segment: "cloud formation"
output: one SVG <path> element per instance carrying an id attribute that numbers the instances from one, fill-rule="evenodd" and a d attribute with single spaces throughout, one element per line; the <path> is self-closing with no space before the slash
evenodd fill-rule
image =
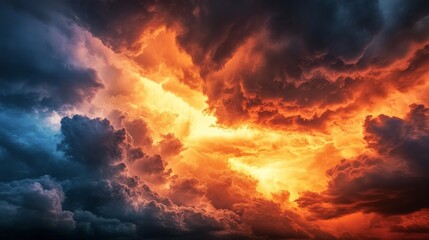
<path id="1" fill-rule="evenodd" d="M 385 89 L 404 91 L 420 83 L 411 76 L 407 77 L 407 70 L 394 64 L 413 68 L 416 61 L 426 61 L 427 57 L 423 50 L 428 40 L 427 2 L 417 1 L 411 3 L 380 1 L 302 1 L 298 3 L 277 1 L 246 1 L 168 2 L 135 1 L 124 4 L 105 2 L 89 4 L 72 2 L 79 23 L 88 28 L 97 36 L 118 51 L 132 51 L 145 44 L 143 40 L 149 30 L 164 26 L 175 31 L 177 43 L 191 58 L 203 80 L 202 88 L 208 99 L 209 108 L 216 116 L 221 124 L 236 125 L 244 122 L 287 129 L 323 129 L 326 124 L 349 115 L 377 99 L 386 97 Z M 374 84 L 383 79 L 382 88 Z M 127 15 L 125 19 L 113 16 Z M 406 87 L 400 82 L 407 81 Z"/>
<path id="2" fill-rule="evenodd" d="M 359 211 L 366 212 L 374 212 L 384 215 L 395 215 L 412 213 L 429 207 L 427 188 L 428 188 L 428 169 L 429 109 L 421 105 L 412 105 L 410 111 L 404 119 L 382 115 L 375 118 L 367 117 L 365 124 L 365 139 L 371 152 L 349 160 L 344 160 L 336 166 L 328 170 L 327 174 L 330 178 L 328 188 L 321 193 L 307 192 L 297 200 L 300 207 L 308 208 L 317 218 L 328 219 Z"/>
<path id="3" fill-rule="evenodd" d="M 202 209 L 175 205 L 170 199 L 161 196 L 152 190 L 141 180 L 137 177 L 131 177 L 127 175 L 127 167 L 123 161 L 125 134 L 124 130 L 115 130 L 106 119 L 92 119 L 82 116 L 76 115 L 71 118 L 63 118 L 61 128 L 63 138 L 57 149 L 64 151 L 65 156 L 72 164 L 63 166 L 68 169 L 77 167 L 72 163 L 77 163 L 83 170 L 64 181 L 55 180 L 57 173 L 51 172 L 52 176 L 44 176 L 40 178 L 29 178 L 0 184 L 0 193 L 2 213 L 3 217 L 9 219 L 1 225 L 3 233 L 7 236 L 17 236 L 24 237 L 33 232 L 42 236 L 54 236 L 70 237 L 79 236 L 86 238 L 102 237 L 110 239 L 152 237 L 180 237 L 205 236 L 212 239 L 218 235 L 232 236 L 236 234 L 246 236 L 251 234 L 245 226 L 241 224 L 236 214 L 226 210 L 215 210 L 209 211 Z M 163 176 L 162 172 L 152 170 L 151 175 Z M 142 164 L 152 169 L 150 161 Z M 148 158 L 159 159 L 159 155 Z"/>
<path id="4" fill-rule="evenodd" d="M 0 46 L 2 54 L 0 58 L 0 106 L 9 106 L 26 110 L 29 109 L 66 110 L 82 103 L 88 102 L 103 85 L 97 76 L 95 70 L 82 66 L 75 65 L 61 45 L 61 40 L 66 42 L 62 44 L 72 44 L 76 34 L 66 21 L 64 17 L 48 9 L 41 8 L 33 8 L 27 3 L 19 1 L 7 1 L 1 3 L 1 42 Z M 53 8 L 58 5 L 53 3 Z M 41 4 L 49 4 L 47 1 Z"/>
<path id="5" fill-rule="evenodd" d="M 370 1 L 229 1 L 225 0 L 193 1 L 162 1 L 142 0 L 120 1 L 42 0 L 36 3 L 6 0 L 0 3 L 0 184 L 0 239 L 332 239 L 428 239 L 429 113 L 428 105 L 429 7 L 428 1 Z"/>

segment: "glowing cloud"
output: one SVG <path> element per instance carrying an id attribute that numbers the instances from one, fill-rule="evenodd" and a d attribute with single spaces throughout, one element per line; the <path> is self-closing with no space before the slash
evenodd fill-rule
<path id="1" fill-rule="evenodd" d="M 58 1 L 44 0 L 34 3 L 19 0 L 0 2 L 0 172 L 0 238 L 9 239 L 332 239 L 429 239 L 429 178 L 429 80 L 429 1 L 229 1 L 225 0 L 193 1 L 156 1 L 148 0 L 112 1 Z"/>

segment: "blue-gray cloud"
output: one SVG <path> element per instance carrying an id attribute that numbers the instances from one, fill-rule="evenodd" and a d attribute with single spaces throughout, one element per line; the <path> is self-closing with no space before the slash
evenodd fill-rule
<path id="1" fill-rule="evenodd" d="M 34 109 L 47 111 L 56 110 L 66 110 L 91 99 L 95 93 L 102 85 L 94 70 L 83 66 L 75 66 L 64 51 L 55 36 L 56 33 L 66 39 L 72 39 L 75 34 L 71 27 L 71 23 L 67 23 L 65 18 L 51 9 L 58 5 L 53 2 L 49 8 L 50 1 L 42 1 L 32 8 L 33 3 L 22 1 L 1 1 L 0 6 L 0 52 L 3 52 L 0 56 L 0 107 L 11 107 L 26 110 Z"/>

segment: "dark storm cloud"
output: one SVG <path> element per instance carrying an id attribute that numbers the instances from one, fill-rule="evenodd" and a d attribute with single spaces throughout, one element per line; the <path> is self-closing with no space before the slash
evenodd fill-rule
<path id="1" fill-rule="evenodd" d="M 278 69 L 293 75 L 299 74 L 300 69 L 305 60 L 313 54 L 328 52 L 338 57 L 349 58 L 355 57 L 361 53 L 362 49 L 380 29 L 382 21 L 377 1 L 301 1 L 297 2 L 287 1 L 201 1 L 189 10 L 194 14 L 182 13 L 180 17 L 186 29 L 178 37 L 178 41 L 181 45 L 193 58 L 195 63 L 209 67 L 213 67 L 212 62 L 218 69 L 233 55 L 235 51 L 245 40 L 263 30 L 267 30 L 272 41 L 265 44 L 281 42 L 289 38 L 296 43 L 288 46 L 278 53 L 277 58 L 286 60 Z M 256 48 L 267 50 L 267 46 L 260 45 Z M 266 61 L 269 62 L 268 55 Z"/>
<path id="2" fill-rule="evenodd" d="M 25 109 L 62 110 L 90 100 L 98 89 L 102 86 L 94 70 L 84 67 L 73 65 L 57 38 L 72 39 L 75 34 L 63 16 L 56 14 L 54 10 L 58 6 L 55 2 L 42 1 L 37 4 L 19 1 L 3 1 L 0 5 L 0 55 L 0 107 L 7 107 Z"/>
<path id="3" fill-rule="evenodd" d="M 60 179 L 67 179 L 83 169 L 76 162 L 70 162 L 63 158 L 63 153 L 56 151 L 56 147 L 58 139 L 54 130 L 48 127 L 42 116 L 37 115 L 33 113 L 29 114 L 23 113 L 19 111 L 7 109 L 3 109 L 0 113 L 0 163 L 2 167 L 0 169 L 0 181 L 9 181 L 26 178 L 36 178 L 46 174 L 51 175 L 55 175 Z"/>
<path id="4" fill-rule="evenodd" d="M 146 28 L 156 16 L 158 10 L 156 1 L 151 0 L 147 1 L 134 0 L 123 2 L 125 1 L 66 1 L 74 11 L 65 13 L 71 18 L 72 18 L 83 26 L 87 28 L 96 36 L 97 36 L 107 45 L 118 51 L 122 49 L 137 47 L 136 45 L 144 28 Z"/>
<path id="5" fill-rule="evenodd" d="M 419 85 L 416 76 L 402 78 L 406 73 L 399 70 L 387 68 L 395 61 L 401 62 L 406 54 L 413 55 L 417 44 L 427 41 L 428 37 L 421 33 L 429 26 L 425 16 L 429 13 L 429 8 L 425 2 L 414 2 L 404 8 L 404 12 L 395 12 L 393 5 L 379 3 L 375 1 L 336 1 L 286 2 L 274 2 L 277 7 L 269 11 L 269 21 L 263 28 L 266 32 L 252 34 L 250 39 L 238 53 L 245 52 L 245 57 L 239 58 L 240 65 L 227 71 L 214 74 L 208 73 L 205 77 L 205 92 L 209 99 L 210 108 L 223 124 L 238 124 L 244 121 L 249 121 L 266 126 L 323 129 L 325 124 L 339 117 L 347 118 L 346 114 L 368 104 L 373 99 L 387 96 L 388 92 L 405 91 Z M 384 74 L 392 71 L 391 76 L 383 78 L 384 90 L 375 91 L 374 83 Z M 386 16 L 387 12 L 401 18 L 409 24 L 404 25 Z M 365 71 L 379 71 L 376 78 Z M 390 45 L 388 49 L 381 50 L 377 45 Z M 421 7 L 420 11 L 412 11 L 417 6 Z M 413 62 L 407 63 L 412 70 Z"/>
<path id="6" fill-rule="evenodd" d="M 384 20 L 384 26 L 382 31 L 375 37 L 373 41 L 364 52 L 363 56 L 359 60 L 356 64 L 357 68 L 362 68 L 374 66 L 378 66 L 382 67 L 392 63 L 405 55 L 412 46 L 413 44 L 418 43 L 427 42 L 429 36 L 428 32 L 429 26 L 429 3 L 423 0 L 415 1 L 400 1 L 396 0 L 392 1 L 385 0 L 380 1 L 380 5 Z"/>
<path id="7" fill-rule="evenodd" d="M 129 1 L 125 2 L 115 1 L 108 2 L 102 1 L 71 1 L 78 22 L 85 26 L 107 43 L 113 44 L 114 48 L 125 48 L 137 42 L 143 29 L 156 21 L 157 25 L 166 24 L 172 27 L 178 24 L 183 28 L 177 37 L 178 42 L 193 58 L 198 65 L 222 66 L 246 39 L 264 28 L 268 29 L 271 38 L 281 41 L 290 36 L 299 38 L 310 53 L 328 52 L 343 58 L 352 58 L 358 56 L 373 37 L 381 29 L 383 21 L 378 1 L 302 1 L 298 2 L 282 1 L 222 1 Z"/>
<path id="8" fill-rule="evenodd" d="M 115 125 L 126 129 L 115 129 L 108 120 L 77 115 L 63 118 L 59 135 L 44 124 L 42 115 L 31 115 L 21 110 L 64 110 L 90 100 L 102 86 L 95 70 L 73 64 L 67 51 L 61 44 L 71 44 L 76 34 L 71 26 L 76 23 L 84 27 L 116 51 L 139 49 L 141 32 L 166 24 L 168 28 L 176 30 L 178 46 L 190 55 L 204 78 L 204 89 L 210 107 L 222 123 L 232 124 L 249 120 L 262 125 L 284 126 L 297 125 L 319 129 L 336 115 L 343 114 L 355 106 L 347 104 L 373 95 L 384 96 L 393 88 L 404 91 L 420 83 L 428 61 L 428 47 L 414 46 L 428 41 L 428 1 L 153 1 L 45 1 L 36 4 L 23 1 L 5 1 L 0 3 L 0 179 L 0 239 L 113 239 L 172 238 L 186 239 L 301 238 L 331 239 L 335 237 L 305 223 L 292 212 L 283 210 L 279 204 L 250 196 L 257 192 L 254 180 L 244 176 L 238 177 L 224 171 L 206 187 L 195 178 L 173 176 L 164 157 L 178 155 L 184 146 L 174 135 L 167 135 L 157 144 L 162 155 L 147 155 L 143 147 L 152 147 L 153 141 L 145 122 L 140 120 L 128 122 L 121 111 L 114 112 Z M 429 146 L 428 109 L 416 104 L 405 119 L 382 115 L 365 121 L 365 139 L 373 152 L 341 163 L 327 172 L 331 180 L 327 190 L 321 193 L 305 193 L 298 201 L 299 205 L 312 211 L 316 217 L 328 219 L 359 211 L 391 215 L 415 212 L 428 207 Z M 247 55 L 240 68 L 234 70 L 230 76 L 220 74 L 241 47 Z M 164 184 L 170 181 L 169 198 L 161 196 L 146 184 Z M 387 68 L 407 54 L 414 56 L 405 67 L 398 70 Z M 411 225 L 392 228 L 399 232 L 428 231 L 423 225 Z M 373 69 L 389 73 L 380 79 L 358 75 L 363 71 Z M 217 209 L 211 210 L 195 206 L 206 198 Z M 128 176 L 129 166 L 133 166 L 140 177 Z M 301 110 L 311 114 L 302 115 Z"/>
<path id="9" fill-rule="evenodd" d="M 51 227 L 53 228 L 57 227 L 72 228 L 74 227 L 73 213 L 67 211 L 63 211 L 62 206 L 64 199 L 64 193 L 62 187 L 54 180 L 46 176 L 36 179 L 27 179 L 9 182 L 10 183 L 0 183 L 1 212 L 1 227 L 5 230 L 4 228 L 22 228 L 22 230 L 37 228 Z"/>
<path id="10" fill-rule="evenodd" d="M 124 129 L 119 130 L 115 130 L 107 119 L 91 119 L 78 115 L 76 115 L 71 118 L 66 117 L 61 120 L 61 131 L 64 138 L 58 146 L 58 148 L 64 152 L 65 156 L 88 167 L 89 171 L 110 171 L 114 169 L 113 165 L 121 161 L 123 152 L 121 144 L 124 142 L 126 133 Z M 116 166 L 119 170 L 120 166 Z"/>
<path id="11" fill-rule="evenodd" d="M 390 69 L 393 63 L 404 60 L 407 55 L 413 55 L 415 51 L 429 40 L 429 6 L 427 1 L 227 1 L 214 1 L 111 1 L 71 2 L 75 20 L 117 51 L 135 49 L 139 44 L 139 38 L 143 32 L 164 25 L 177 32 L 176 40 L 180 48 L 188 53 L 198 67 L 203 80 L 203 89 L 208 98 L 209 109 L 214 112 L 221 124 L 233 124 L 248 121 L 265 126 L 322 129 L 326 123 L 345 112 L 350 113 L 369 103 L 371 98 L 386 97 L 386 91 L 367 90 L 374 89 L 374 75 L 367 76 L 367 71 L 373 71 L 376 77 L 392 71 L 397 74 L 382 79 L 388 83 L 402 81 L 403 85 L 387 84 L 383 88 L 404 91 L 418 84 L 416 81 L 403 81 L 400 70 Z M 229 74 L 222 73 L 229 61 L 239 54 L 240 50 L 247 55 L 238 60 L 242 63 Z"/>
<path id="12" fill-rule="evenodd" d="M 405 119 L 383 115 L 374 118 L 368 117 L 365 122 L 365 140 L 374 153 L 365 154 L 351 160 L 345 160 L 327 172 L 330 179 L 327 190 L 321 193 L 307 192 L 296 201 L 302 207 L 308 208 L 316 217 L 326 219 L 332 218 L 359 211 L 379 213 L 385 215 L 391 215 L 411 213 L 429 207 L 429 194 L 427 190 L 429 186 L 429 160 L 429 109 L 421 105 L 412 105 L 409 113 Z"/>
<path id="13" fill-rule="evenodd" d="M 183 30 L 178 36 L 177 40 L 191 55 L 197 64 L 207 60 L 221 66 L 247 38 L 264 27 L 268 28 L 272 38 L 279 40 L 287 36 L 296 36 L 302 39 L 304 44 L 310 52 L 321 52 L 325 51 L 345 58 L 356 57 L 380 29 L 383 22 L 380 9 L 377 1 L 302 1 L 298 2 L 282 1 L 196 1 L 192 2 L 184 1 L 130 1 L 126 2 L 114 1 L 109 2 L 99 1 L 86 2 L 82 1 L 71 1 L 72 5 L 79 21 L 90 29 L 96 35 L 107 42 L 118 46 L 125 47 L 137 41 L 143 27 L 147 25 L 155 18 L 160 18 L 158 24 L 182 24 Z"/>
<path id="14" fill-rule="evenodd" d="M 279 205 L 269 201 L 248 197 L 251 193 L 227 182 L 218 189 L 211 185 L 209 198 L 217 207 L 226 189 L 228 193 L 226 209 L 221 208 L 209 210 L 197 206 L 208 204 L 206 197 L 208 188 L 193 177 L 170 176 L 171 172 L 167 167 L 166 162 L 158 155 L 149 156 L 126 141 L 126 131 L 114 129 L 106 119 L 94 119 L 77 115 L 72 117 L 65 117 L 61 122 L 61 138 L 48 139 L 50 149 L 41 148 L 40 152 L 55 152 L 52 148 L 59 142 L 56 158 L 46 158 L 34 165 L 26 166 L 28 174 L 15 175 L 16 181 L 5 179 L 0 184 L 0 200 L 1 216 L 8 220 L 0 221 L 0 236 L 31 239 L 36 236 L 48 239 L 72 239 L 78 237 L 84 239 L 135 239 L 146 238 L 169 239 L 173 238 L 184 239 L 202 238 L 207 239 L 245 239 L 259 236 L 278 237 L 301 237 L 316 236 L 320 238 L 326 234 L 299 221 L 299 217 L 285 211 L 276 218 L 277 224 L 264 224 L 281 210 Z M 161 179 L 161 183 L 165 183 L 166 177 L 170 178 L 169 198 L 163 197 L 151 189 L 146 183 Z M 127 164 L 137 163 L 144 169 L 141 178 L 129 176 Z M 255 190 L 255 182 L 247 182 L 247 178 L 239 180 L 245 189 L 248 184 Z M 131 152 L 139 152 L 131 163 L 125 160 Z M 62 161 L 61 169 L 54 164 L 55 168 L 49 167 L 54 161 Z M 10 174 L 19 172 L 19 167 L 9 168 Z M 20 142 L 33 140 L 28 136 L 23 135 Z M 23 161 L 9 158 L 5 164 Z M 39 147 L 47 144 L 40 140 Z M 43 133 L 30 131 L 31 135 Z M 37 168 L 33 173 L 27 169 Z"/>
<path id="15" fill-rule="evenodd" d="M 4 239 L 54 239 L 63 238 L 72 232 L 75 227 L 75 221 L 73 218 L 73 213 L 62 208 L 62 204 L 65 196 L 62 188 L 59 183 L 47 176 L 45 176 L 35 179 L 26 179 L 14 181 L 7 183 L 0 183 L 0 236 Z"/>
<path id="16" fill-rule="evenodd" d="M 212 214 L 196 208 L 179 207 L 166 198 L 160 196 L 149 188 L 143 181 L 136 177 L 132 178 L 124 174 L 127 169 L 120 161 L 128 145 L 124 144 L 124 130 L 115 130 L 107 120 L 95 119 L 79 116 L 71 118 L 63 118 L 61 131 L 64 136 L 60 146 L 68 146 L 65 154 L 93 170 L 84 175 L 76 176 L 76 180 L 64 184 L 66 199 L 64 203 L 64 209 L 79 210 L 79 216 L 75 217 L 77 230 L 82 231 L 89 236 L 94 237 L 114 238 L 127 237 L 131 238 L 150 237 L 165 238 L 178 237 L 187 238 L 200 235 L 212 238 L 220 231 L 241 232 L 245 234 L 243 226 L 237 222 L 232 212 L 216 212 Z M 153 179 L 157 175 L 162 179 L 165 175 L 165 164 L 159 155 L 149 156 L 144 155 L 143 159 L 136 160 L 135 164 L 140 161 Z M 105 174 L 98 174 L 100 168 Z M 92 154 L 95 150 L 97 155 Z M 161 161 L 162 165 L 156 164 Z"/>
<path id="17" fill-rule="evenodd" d="M 0 217 L 0 235 L 9 238 L 30 238 L 41 237 L 48 239 L 62 238 L 103 239 L 178 238 L 186 239 L 200 237 L 207 239 L 239 236 L 243 237 L 250 236 L 250 230 L 240 222 L 238 215 L 228 210 L 214 210 L 210 212 L 203 209 L 176 205 L 168 198 L 162 197 L 155 192 L 140 178 L 127 176 L 127 167 L 124 160 L 131 145 L 127 142 L 125 129 L 115 130 L 106 119 L 92 118 L 76 115 L 70 118 L 66 116 L 61 122 L 61 139 L 50 139 L 43 141 L 43 131 L 30 131 L 30 135 L 22 135 L 20 140 L 23 150 L 29 144 L 34 149 L 26 151 L 47 156 L 56 150 L 42 147 L 47 143 L 52 146 L 59 140 L 58 148 L 65 154 L 40 160 L 28 154 L 28 162 L 35 161 L 24 168 L 25 163 L 16 153 L 13 157 L 1 158 L 5 166 L 15 162 L 19 165 L 8 168 L 11 174 L 20 173 L 19 162 L 26 172 L 15 176 L 15 180 L 4 179 L 0 184 Z M 145 170 L 149 171 L 151 178 L 163 179 L 165 175 L 165 163 L 159 155 L 149 156 L 142 153 L 136 162 L 140 161 Z M 0 150 L 1 156 L 6 156 L 12 148 L 8 147 Z M 30 136 L 39 134 L 39 145 L 26 143 L 38 139 Z M 55 165 L 55 161 L 63 161 L 62 169 Z M 65 170 L 70 172 L 68 177 L 62 176 Z M 34 147 L 40 146 L 39 154 Z M 38 174 L 42 177 L 33 177 Z M 158 161 L 162 163 L 159 168 Z M 10 130 L 9 135 L 15 130 Z"/>

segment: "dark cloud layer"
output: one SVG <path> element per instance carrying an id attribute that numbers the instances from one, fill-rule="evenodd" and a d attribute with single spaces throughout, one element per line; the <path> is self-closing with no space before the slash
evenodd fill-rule
<path id="1" fill-rule="evenodd" d="M 41 2 L 40 8 L 32 7 L 30 3 L 18 1 L 3 1 L 0 5 L 0 49 L 2 53 L 0 57 L 0 106 L 9 106 L 23 109 L 56 110 L 64 110 L 89 100 L 93 97 L 96 91 L 102 87 L 95 71 L 89 68 L 73 65 L 67 54 L 61 46 L 60 38 L 73 39 L 75 34 L 66 19 L 48 8 L 44 9 L 49 2 Z M 53 10 L 58 4 L 52 3 Z"/>
<path id="2" fill-rule="evenodd" d="M 345 2 L 329 1 L 307 1 L 295 2 L 273 1 L 196 1 L 192 2 L 184 1 L 131 1 L 124 3 L 118 1 L 106 2 L 93 2 L 75 1 L 71 3 L 80 22 L 107 43 L 113 44 L 115 48 L 124 48 L 138 42 L 141 32 L 156 18 L 160 19 L 156 24 L 166 24 L 171 25 L 180 24 L 182 28 L 177 38 L 178 42 L 194 58 L 194 62 L 201 66 L 201 62 L 212 63 L 221 66 L 248 37 L 258 32 L 263 28 L 267 28 L 271 38 L 280 40 L 285 37 L 292 36 L 301 38 L 309 52 L 329 52 L 336 56 L 342 57 L 346 59 L 358 56 L 369 41 L 381 30 L 383 21 L 378 1 L 349 1 Z M 128 22 L 128 26 L 122 26 L 122 22 Z"/>
<path id="3" fill-rule="evenodd" d="M 402 77 L 402 69 L 395 69 L 393 64 L 403 61 L 405 56 L 412 55 L 428 41 L 429 17 L 429 7 L 427 1 L 288 1 L 169 1 L 93 2 L 73 1 L 71 5 L 78 22 L 116 50 L 131 50 L 140 44 L 139 38 L 143 32 L 165 25 L 175 31 L 177 44 L 191 56 L 203 79 L 203 90 L 208 97 L 209 109 L 215 113 L 220 123 L 232 125 L 245 121 L 267 126 L 292 128 L 323 129 L 325 124 L 356 110 L 377 98 L 386 96 L 384 89 L 405 91 L 418 84 L 411 78 Z M 379 89 L 374 86 L 375 79 L 392 72 L 389 77 L 383 78 L 384 86 Z M 235 59 L 241 63 L 239 67 L 231 67 L 232 72 L 228 73 L 228 61 Z M 399 81 L 408 82 L 401 85 L 395 83 Z M 427 59 L 427 54 L 419 57 Z"/>
<path id="4" fill-rule="evenodd" d="M 112 174 L 111 171 L 120 166 L 115 166 L 122 158 L 122 151 L 121 144 L 124 142 L 126 133 L 124 129 L 120 130 L 114 130 L 107 119 L 90 119 L 77 115 L 72 118 L 63 118 L 61 122 L 61 131 L 64 138 L 58 146 L 58 149 L 64 152 L 65 156 L 69 158 L 72 161 L 78 162 L 86 166 L 92 175 L 96 171 L 100 171 L 104 174 Z"/>
<path id="5" fill-rule="evenodd" d="M 292 212 L 281 209 L 280 205 L 271 201 L 252 197 L 255 192 L 256 182 L 246 177 L 228 173 L 230 180 L 224 179 L 207 187 L 196 178 L 191 176 L 184 177 L 173 175 L 166 162 L 158 155 L 150 156 L 128 142 L 124 129 L 115 130 L 108 120 L 75 115 L 76 116 L 62 118 L 60 138 L 43 139 L 47 135 L 52 135 L 52 132 L 34 131 L 29 135 L 40 134 L 40 139 L 33 139 L 24 135 L 16 145 L 30 146 L 21 151 L 36 152 L 34 148 L 39 147 L 44 156 L 51 156 L 41 159 L 9 154 L 9 147 L 0 151 L 5 166 L 12 163 L 0 184 L 0 234 L 3 238 L 24 239 L 42 238 L 47 239 L 73 239 L 77 237 L 81 239 L 139 239 L 144 238 L 167 239 L 245 239 L 262 237 L 269 238 L 332 238 L 333 236 L 303 222 L 301 218 Z M 164 184 L 169 183 L 168 198 L 160 195 L 147 184 Z M 141 177 L 130 176 L 129 167 L 133 168 Z M 128 160 L 131 152 L 139 152 L 132 161 Z M 264 221 L 268 217 L 275 217 L 275 224 Z M 15 116 L 25 122 L 25 114 Z M 23 128 L 17 128 L 8 132 L 19 132 Z M 20 173 L 23 166 L 25 171 Z"/>
<path id="6" fill-rule="evenodd" d="M 26 178 L 37 178 L 46 174 L 50 175 L 54 174 L 61 179 L 67 179 L 83 169 L 76 162 L 70 162 L 63 158 L 63 154 L 56 151 L 57 138 L 54 131 L 46 127 L 43 118 L 35 116 L 33 113 L 27 114 L 11 109 L 2 109 L 0 116 L 0 163 L 2 167 L 0 169 L 0 181 L 9 181 Z"/>
<path id="7" fill-rule="evenodd" d="M 44 0 L 34 3 L 6 0 L 0 4 L 0 239 L 301 239 L 331 239 L 336 238 L 277 202 L 266 199 L 257 194 L 257 182 L 250 177 L 228 170 L 206 176 L 205 182 L 193 176 L 178 176 L 169 168 L 168 160 L 177 157 L 186 147 L 174 134 L 166 134 L 156 143 L 147 124 L 143 119 L 128 119 L 123 112 L 113 110 L 114 128 L 109 120 L 78 115 L 62 118 L 59 130 L 47 123 L 47 116 L 55 111 L 61 114 L 91 100 L 103 85 L 95 70 L 75 63 L 72 55 L 80 30 L 86 29 L 116 52 L 140 50 L 142 34 L 163 26 L 175 33 L 177 46 L 191 57 L 197 73 L 191 72 L 195 68 L 181 69 L 194 80 L 179 79 L 195 88 L 201 85 L 209 107 L 221 123 L 231 125 L 247 122 L 272 127 L 324 130 L 325 125 L 341 116 L 344 120 L 353 115 L 355 110 L 397 91 L 407 91 L 423 82 L 429 57 L 429 1 L 227 1 L 221 0 L 199 1 L 58 1 Z M 370 151 L 355 158 L 343 161 L 328 171 L 329 185 L 323 193 L 305 192 L 297 201 L 299 207 L 309 210 L 313 219 L 330 219 L 357 212 L 374 213 L 383 216 L 405 218 L 395 221 L 389 231 L 399 233 L 427 233 L 427 210 L 429 206 L 429 109 L 421 105 L 412 105 L 409 114 L 402 118 L 383 115 L 366 118 L 364 126 L 364 137 Z M 284 192 L 285 202 L 290 193 Z"/>
<path id="8" fill-rule="evenodd" d="M 374 212 L 385 215 L 409 214 L 429 207 L 429 194 L 427 190 L 429 186 L 428 172 L 429 166 L 429 109 L 421 105 L 412 105 L 409 113 L 404 119 L 382 115 L 375 118 L 368 117 L 365 122 L 365 139 L 372 152 L 371 154 L 362 154 L 355 159 L 345 160 L 327 172 L 330 179 L 328 187 L 325 192 L 319 193 L 307 192 L 297 200 L 299 205 L 308 209 L 318 218 L 328 219 L 359 211 L 367 212 Z"/>
<path id="9" fill-rule="evenodd" d="M 101 40 L 109 46 L 116 50 L 138 47 L 136 45 L 139 41 L 140 36 L 143 31 L 143 27 L 147 27 L 155 17 L 157 15 L 156 2 L 151 0 L 147 1 L 132 0 L 127 2 L 119 1 L 64 1 L 67 5 L 71 7 L 72 11 L 65 12 L 67 15 L 90 30 L 95 36 L 102 36 Z"/>
<path id="10" fill-rule="evenodd" d="M 3 231 L 9 228 L 21 228 L 21 230 L 51 228 L 72 228 L 74 223 L 73 214 L 68 211 L 63 211 L 62 206 L 65 197 L 62 187 L 48 176 L 45 176 L 38 179 L 25 179 L 1 184 L 0 188 L 2 203 L 2 222 L 1 226 Z"/>
<path id="11" fill-rule="evenodd" d="M 71 118 L 65 117 L 61 122 L 61 131 L 62 139 L 57 148 L 64 152 L 65 161 L 63 167 L 74 174 L 65 179 L 61 171 L 50 171 L 44 166 L 50 166 L 52 159 L 45 159 L 37 168 L 42 176 L 34 178 L 32 172 L 22 175 L 20 180 L 0 182 L 0 203 L 1 213 L 0 236 L 16 238 L 26 238 L 43 237 L 49 239 L 66 238 L 98 239 L 183 238 L 185 239 L 203 237 L 207 239 L 224 237 L 229 238 L 236 236 L 249 237 L 251 233 L 246 226 L 241 223 L 238 216 L 230 210 L 213 210 L 209 212 L 201 208 L 189 207 L 175 205 L 170 199 L 160 196 L 137 177 L 128 176 L 124 156 L 129 146 L 126 142 L 124 130 L 115 130 L 106 119 L 92 119 L 77 115 Z M 153 176 L 157 175 L 162 179 L 164 172 L 159 172 L 154 160 L 143 160 L 142 166 Z M 144 157 L 150 159 L 160 159 L 159 155 Z M 44 170 L 52 176 L 43 176 Z M 9 161 L 20 161 L 20 159 L 10 159 Z"/>

